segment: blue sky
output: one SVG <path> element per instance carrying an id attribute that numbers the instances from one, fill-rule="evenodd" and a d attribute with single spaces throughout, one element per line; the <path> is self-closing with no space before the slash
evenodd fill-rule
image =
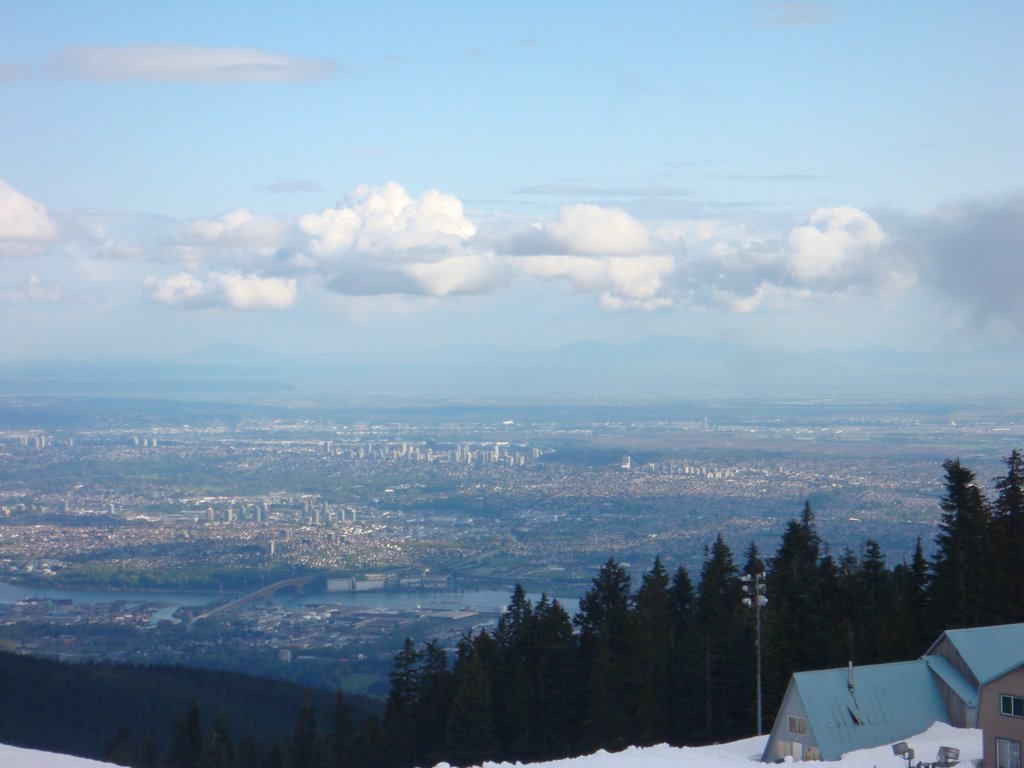
<path id="1" fill-rule="evenodd" d="M 337 356 L 467 343 L 542 349 L 581 339 L 627 342 L 653 334 L 710 336 L 766 349 L 885 345 L 912 350 L 1024 341 L 1022 246 L 1024 137 L 1024 7 L 1018 2 L 469 3 L 222 3 L 9 2 L 0 29 L 0 312 L 0 359 L 171 355 L 221 341 Z"/>

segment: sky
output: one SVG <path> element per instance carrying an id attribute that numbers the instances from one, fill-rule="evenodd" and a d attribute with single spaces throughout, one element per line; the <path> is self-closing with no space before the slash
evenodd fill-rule
<path id="1" fill-rule="evenodd" d="M 624 344 L 654 335 L 708 337 L 764 350 L 874 347 L 932 351 L 1024 343 L 1024 151 L 1024 5 L 1019 2 L 654 2 L 386 3 L 280 2 L 156 3 L 4 0 L 0 28 L 0 344 L 0 360 L 101 359 L 173 356 L 220 342 L 251 344 L 270 351 L 339 358 L 461 345 L 493 345 L 516 350 L 550 349 L 582 339 Z"/>

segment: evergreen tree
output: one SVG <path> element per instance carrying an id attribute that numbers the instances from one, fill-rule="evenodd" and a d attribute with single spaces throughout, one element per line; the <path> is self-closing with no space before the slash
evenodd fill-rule
<path id="1" fill-rule="evenodd" d="M 492 671 L 492 690 L 501 694 L 494 697 L 494 724 L 498 741 L 507 759 L 523 760 L 528 758 L 535 740 L 533 711 L 534 681 L 529 668 L 534 662 L 535 650 L 533 646 L 533 607 L 521 584 L 517 582 L 507 608 L 500 618 L 494 636 L 498 657 L 497 662 Z"/>
<path id="2" fill-rule="evenodd" d="M 413 713 L 415 744 L 414 751 L 418 760 L 432 765 L 442 759 L 445 742 L 445 730 L 453 693 L 452 676 L 448 669 L 447 655 L 436 640 L 431 640 L 420 655 L 420 667 Z"/>
<path id="3" fill-rule="evenodd" d="M 261 748 L 250 731 L 246 731 L 243 735 L 239 743 L 238 754 L 238 765 L 242 768 L 257 768 L 264 764 L 264 756 Z"/>
<path id="4" fill-rule="evenodd" d="M 693 676 L 694 641 L 693 622 L 696 598 L 690 575 L 682 564 L 675 572 L 670 589 L 672 625 L 670 684 L 672 692 L 670 704 L 670 721 L 673 727 L 667 741 L 674 745 L 694 744 L 699 737 L 699 717 L 700 709 L 692 680 Z"/>
<path id="5" fill-rule="evenodd" d="M 342 691 L 337 691 L 331 718 L 330 747 L 330 768 L 349 768 L 353 765 L 352 758 L 354 739 L 354 731 L 351 716 L 351 709 Z"/>
<path id="6" fill-rule="evenodd" d="M 124 766 L 131 766 L 135 764 L 137 748 L 128 726 L 121 725 L 112 740 L 107 744 L 104 757 L 105 761 Z"/>
<path id="7" fill-rule="evenodd" d="M 891 652 L 887 633 L 892 605 L 891 598 L 891 575 L 885 564 L 884 556 L 878 543 L 872 539 L 868 539 L 865 543 L 860 559 L 859 590 L 861 597 L 858 614 L 859 633 L 852 658 L 859 664 L 869 664 L 878 663 L 889 658 Z"/>
<path id="8" fill-rule="evenodd" d="M 390 754 L 390 764 L 398 768 L 404 768 L 412 764 L 416 756 L 415 708 L 420 682 L 420 655 L 416 650 L 413 641 L 407 637 L 395 658 L 390 676 L 391 685 L 385 705 L 383 727 L 385 742 Z"/>
<path id="9" fill-rule="evenodd" d="M 998 591 L 1000 598 L 998 620 L 1007 623 L 1024 621 L 1024 520 L 1024 456 L 1016 448 L 1004 461 L 1007 467 L 1007 475 L 996 479 L 997 496 L 993 508 L 993 526 L 995 535 L 998 579 Z"/>
<path id="10" fill-rule="evenodd" d="M 530 760 L 550 760 L 575 754 L 580 736 L 579 729 L 583 691 L 579 678 L 576 640 L 570 618 L 558 601 L 550 601 L 543 595 L 534 612 L 534 630 L 535 656 L 532 666 L 534 701 L 533 709 L 534 723 Z"/>
<path id="11" fill-rule="evenodd" d="M 998 616 L 995 607 L 994 549 L 991 538 L 991 521 L 988 503 L 975 481 L 975 474 L 956 460 L 947 460 L 943 465 L 945 472 L 945 494 L 940 503 L 942 514 L 936 539 L 937 551 L 932 561 L 928 594 L 933 622 L 943 629 L 982 626 L 990 623 Z"/>
<path id="12" fill-rule="evenodd" d="M 458 765 L 469 765 L 497 757 L 498 748 L 493 721 L 493 706 L 489 676 L 484 658 L 491 653 L 493 642 L 486 633 L 481 633 L 475 640 L 465 639 L 460 643 L 459 654 L 455 670 L 455 692 L 447 724 L 446 753 L 448 761 Z"/>
<path id="13" fill-rule="evenodd" d="M 204 751 L 203 764 L 204 768 L 232 768 L 236 765 L 234 745 L 230 730 L 230 723 L 227 717 L 221 712 L 216 718 Z"/>
<path id="14" fill-rule="evenodd" d="M 168 768 L 200 768 L 204 745 L 204 739 L 198 702 L 193 698 L 189 704 L 185 712 L 178 711 L 175 716 L 170 750 L 166 762 Z"/>
<path id="15" fill-rule="evenodd" d="M 696 609 L 694 617 L 695 645 L 695 671 L 693 682 L 701 705 L 702 725 L 700 739 L 706 743 L 721 741 L 749 732 L 753 718 L 749 716 L 753 676 L 745 674 L 754 647 L 741 647 L 742 628 L 747 620 L 743 613 L 741 584 L 730 550 L 720 534 L 706 555 L 697 592 Z"/>
<path id="16" fill-rule="evenodd" d="M 390 763 L 390 755 L 385 743 L 385 736 L 380 719 L 375 715 L 365 717 L 358 732 L 354 750 L 354 765 L 360 768 L 387 768 Z"/>
<path id="17" fill-rule="evenodd" d="M 290 768 L 318 768 L 318 733 L 315 710 L 310 704 L 306 704 L 300 710 L 296 718 L 292 737 L 289 744 Z"/>
<path id="18" fill-rule="evenodd" d="M 673 635 L 672 594 L 668 575 L 661 562 L 660 557 L 656 557 L 651 570 L 643 575 L 634 603 L 634 616 L 631 653 L 628 658 L 632 661 L 634 681 L 631 687 L 634 698 L 630 710 L 634 720 L 632 731 L 635 736 L 634 742 L 640 745 L 651 745 L 668 741 L 672 734 L 671 701 L 673 694 L 671 675 L 673 648 Z"/>
<path id="19" fill-rule="evenodd" d="M 632 600 L 630 592 L 630 578 L 623 567 L 610 558 L 592 581 L 592 586 L 580 601 L 580 609 L 575 618 L 580 634 L 581 672 L 587 682 L 586 705 L 584 709 L 583 746 L 588 749 L 624 747 L 630 722 L 627 706 L 632 699 L 629 689 L 630 681 L 625 661 L 628 657 Z"/>
<path id="20" fill-rule="evenodd" d="M 151 736 L 147 736 L 143 741 L 139 749 L 137 758 L 135 764 L 138 768 L 159 768 L 160 763 L 159 756 L 154 740 Z"/>
<path id="21" fill-rule="evenodd" d="M 814 524 L 814 516 L 808 501 L 804 507 L 800 520 L 791 520 L 788 524 L 777 552 L 770 560 L 767 578 L 768 607 L 765 613 L 765 698 L 767 712 L 778 706 L 792 673 L 801 669 L 820 668 L 827 665 L 820 663 L 830 654 L 827 638 L 823 636 L 828 628 L 820 619 L 822 609 L 827 606 L 818 595 L 820 539 Z"/>

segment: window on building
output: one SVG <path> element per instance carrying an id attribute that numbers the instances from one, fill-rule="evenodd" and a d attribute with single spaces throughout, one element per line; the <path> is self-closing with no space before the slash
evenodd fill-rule
<path id="1" fill-rule="evenodd" d="M 1007 695 L 1001 695 L 1001 714 L 1016 717 L 1024 717 L 1024 697 Z"/>
<path id="2" fill-rule="evenodd" d="M 999 738 L 995 738 L 996 750 L 996 768 L 1022 768 L 1021 761 L 1021 741 Z"/>
<path id="3" fill-rule="evenodd" d="M 807 723 L 805 718 L 796 716 L 789 716 L 789 732 L 796 734 L 805 734 L 806 732 Z"/>

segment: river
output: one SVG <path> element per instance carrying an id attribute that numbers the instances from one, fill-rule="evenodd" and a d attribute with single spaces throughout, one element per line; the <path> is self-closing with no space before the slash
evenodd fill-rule
<path id="1" fill-rule="evenodd" d="M 417 609 L 445 611 L 466 609 L 484 612 L 496 612 L 508 603 L 512 592 L 501 590 L 434 591 L 393 591 L 375 590 L 363 592 L 326 592 L 304 593 L 286 592 L 272 597 L 273 603 L 288 607 L 297 607 L 309 604 L 335 604 L 346 607 L 409 610 Z M 0 582 L 0 604 L 11 604 L 25 597 L 71 600 L 74 604 L 105 603 L 121 600 L 131 603 L 159 603 L 166 606 L 154 616 L 154 621 L 168 618 L 181 606 L 199 607 L 217 603 L 238 595 L 226 594 L 165 592 L 80 590 L 34 587 Z M 579 598 L 558 598 L 570 615 L 577 610 Z M 529 598 L 535 602 L 540 599 L 540 594 L 530 594 Z"/>

